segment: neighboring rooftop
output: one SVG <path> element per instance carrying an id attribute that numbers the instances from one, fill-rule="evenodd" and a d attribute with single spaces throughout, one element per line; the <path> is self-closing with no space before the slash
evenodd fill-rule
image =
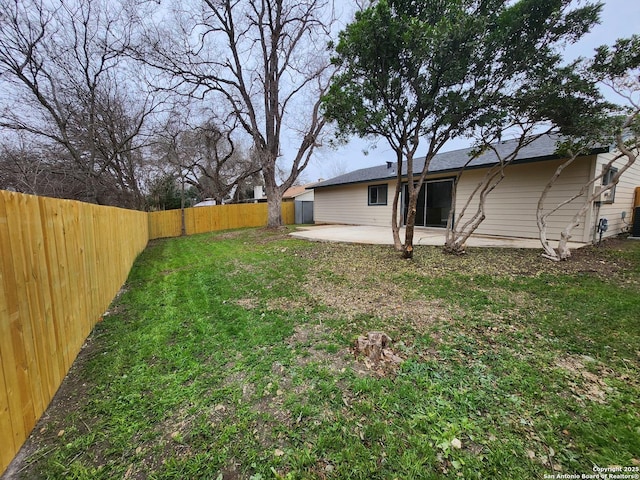
<path id="1" fill-rule="evenodd" d="M 305 193 L 309 190 L 315 187 L 317 182 L 313 182 L 303 185 L 293 186 L 286 190 L 283 195 L 283 199 L 287 199 L 294 198 Z"/>
<path id="2" fill-rule="evenodd" d="M 429 166 L 429 173 L 438 173 L 457 172 L 469 162 L 466 168 L 477 168 L 491 166 L 500 162 L 494 150 L 487 150 L 469 163 L 470 156 L 475 148 L 471 147 L 437 154 L 432 160 Z M 396 178 L 397 164 L 393 162 L 387 162 L 386 164 L 357 170 L 316 184 L 312 188 L 319 188 L 347 184 L 358 183 Z M 553 135 L 545 135 L 536 139 L 519 151 L 513 163 L 520 163 L 549 160 L 559 158 L 556 152 L 557 144 L 560 137 Z M 507 140 L 493 144 L 503 158 L 512 153 L 517 145 L 517 140 Z M 414 159 L 414 173 L 421 172 L 424 166 L 425 156 Z M 592 154 L 608 151 L 608 147 L 593 148 Z M 406 174 L 406 164 L 403 164 L 403 175 Z"/>

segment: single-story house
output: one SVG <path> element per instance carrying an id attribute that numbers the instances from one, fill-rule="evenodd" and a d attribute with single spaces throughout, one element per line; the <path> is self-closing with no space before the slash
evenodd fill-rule
<path id="1" fill-rule="evenodd" d="M 564 159 L 555 153 L 558 137 L 548 135 L 540 137 L 522 149 L 514 161 L 506 167 L 504 179 L 489 195 L 486 201 L 486 217 L 475 234 L 527 238 L 538 238 L 536 211 L 539 197 L 545 186 Z M 316 223 L 391 226 L 393 196 L 396 183 L 396 163 L 388 162 L 383 165 L 358 170 L 315 184 L 314 218 Z M 445 228 L 450 209 L 454 208 L 454 221 L 472 192 L 488 170 L 499 162 L 495 152 L 488 150 L 476 158 L 466 167 L 456 187 L 454 179 L 467 162 L 472 148 L 437 154 L 430 164 L 428 178 L 419 194 L 416 226 Z M 640 186 L 640 162 L 623 174 L 615 187 L 592 205 L 573 232 L 572 241 L 590 243 L 598 239 L 597 224 L 602 217 L 608 219 L 608 229 L 604 234 L 605 238 L 629 230 L 634 204 L 634 190 Z M 551 190 L 545 202 L 546 209 L 554 208 L 578 192 L 585 183 L 599 175 L 614 156 L 614 147 L 602 146 L 577 159 L 565 169 Z M 584 201 L 583 196 L 561 208 L 548 219 L 547 235 L 549 239 L 559 239 L 560 233 Z M 513 152 L 516 140 L 507 140 L 494 145 L 503 154 Z M 606 182 L 626 161 L 620 158 L 606 173 L 601 181 Z M 406 186 L 401 196 L 400 214 L 406 219 L 407 199 Z M 414 161 L 414 172 L 420 172 L 424 164 L 424 157 Z M 594 191 L 597 185 L 591 185 L 590 192 Z"/>

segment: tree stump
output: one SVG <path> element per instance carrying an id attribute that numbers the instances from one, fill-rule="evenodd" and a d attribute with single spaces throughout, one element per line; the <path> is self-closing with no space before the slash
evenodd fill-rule
<path id="1" fill-rule="evenodd" d="M 366 363 L 370 363 L 376 365 L 382 362 L 401 363 L 403 360 L 392 352 L 391 348 L 392 339 L 386 333 L 377 331 L 368 332 L 366 336 L 359 336 L 356 341 L 355 350 L 356 355 L 360 353 L 366 356 Z"/>

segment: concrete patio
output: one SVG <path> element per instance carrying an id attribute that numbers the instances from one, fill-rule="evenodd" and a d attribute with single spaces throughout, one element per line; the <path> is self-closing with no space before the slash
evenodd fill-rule
<path id="1" fill-rule="evenodd" d="M 340 225 L 312 225 L 310 226 L 301 226 L 289 235 L 299 238 L 316 241 L 371 244 L 393 245 L 391 227 Z M 467 242 L 468 247 L 522 248 L 542 249 L 539 239 L 476 235 L 472 235 Z M 416 227 L 414 237 L 414 245 L 420 245 L 443 246 L 445 241 L 445 230 L 440 228 L 434 228 Z M 584 243 L 569 242 L 570 249 L 574 249 L 582 247 Z M 401 238 L 404 238 L 404 227 L 400 230 Z"/>

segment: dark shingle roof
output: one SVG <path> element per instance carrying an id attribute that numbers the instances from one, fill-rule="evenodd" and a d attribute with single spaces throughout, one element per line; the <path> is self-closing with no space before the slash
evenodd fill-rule
<path id="1" fill-rule="evenodd" d="M 388 164 L 361 169 L 317 183 L 313 188 L 318 188 L 396 178 L 396 163 L 387 162 Z M 536 139 L 519 151 L 517 157 L 512 163 L 521 163 L 554 159 L 559 157 L 556 153 L 556 148 L 559 137 L 552 135 L 545 135 Z M 466 148 L 437 154 L 432 160 L 429 166 L 429 173 L 435 174 L 439 173 L 456 172 L 462 168 L 468 161 L 473 148 Z M 493 150 L 488 150 L 472 160 L 466 168 L 479 168 L 494 165 L 500 161 Z M 511 153 L 517 144 L 517 140 L 508 140 L 493 144 L 503 157 Z M 421 157 L 414 160 L 414 174 L 421 172 L 424 166 L 425 157 Z M 593 149 L 593 153 L 608 151 L 607 147 Z M 406 174 L 406 164 L 403 164 L 403 174 Z"/>

